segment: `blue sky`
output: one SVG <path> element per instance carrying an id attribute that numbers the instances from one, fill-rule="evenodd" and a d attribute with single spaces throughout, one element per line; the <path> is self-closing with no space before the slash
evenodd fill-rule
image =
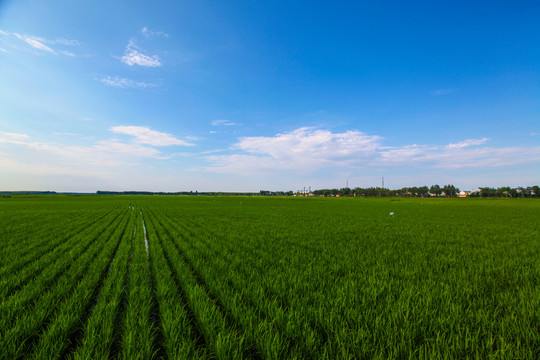
<path id="1" fill-rule="evenodd" d="M 97 190 L 221 191 L 295 190 L 309 186 L 319 188 L 361 187 L 378 186 L 382 175 L 388 188 L 449 183 L 466 190 L 482 186 L 531 185 L 540 183 L 540 5 L 536 2 L 487 2 L 426 1 L 350 2 L 342 4 L 308 1 L 180 1 L 14 1 L 0 1 L 0 190 L 44 190 L 93 192 Z"/>

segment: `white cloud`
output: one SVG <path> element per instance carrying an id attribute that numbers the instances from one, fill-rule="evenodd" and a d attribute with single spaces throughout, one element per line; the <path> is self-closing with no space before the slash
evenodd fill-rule
<path id="1" fill-rule="evenodd" d="M 41 163 L 49 163 L 57 165 L 62 164 L 66 165 L 79 166 L 83 164 L 92 165 L 102 165 L 113 166 L 122 163 L 122 160 L 114 155 L 114 153 L 126 153 L 133 156 L 150 156 L 159 153 L 156 149 L 148 148 L 154 151 L 152 155 L 150 150 L 142 150 L 137 148 L 131 149 L 134 152 L 129 152 L 127 148 L 120 145 L 113 144 L 115 141 L 105 141 L 99 142 L 92 146 L 72 146 L 55 143 L 48 143 L 26 140 L 12 140 L 0 138 L 0 143 L 6 143 L 10 145 L 12 150 L 19 149 L 13 152 L 12 157 L 16 156 L 21 158 L 21 162 L 26 163 L 33 161 L 37 161 Z"/>
<path id="2" fill-rule="evenodd" d="M 478 168 L 487 168 L 508 166 L 527 163 L 532 163 L 540 161 L 540 147 L 506 147 L 502 148 L 486 147 L 469 147 L 469 145 L 480 145 L 484 143 L 485 139 L 481 139 L 474 144 L 470 144 L 471 140 L 466 140 L 453 147 L 448 146 L 426 145 L 412 145 L 399 148 L 395 148 L 378 152 L 377 156 L 370 165 L 377 165 L 392 168 L 417 168 L 422 167 L 426 168 L 449 169 Z"/>
<path id="3" fill-rule="evenodd" d="M 149 161 L 159 158 L 160 152 L 156 149 L 138 144 L 124 144 L 114 140 L 107 140 L 99 141 L 89 146 L 72 146 L 56 143 L 47 143 L 31 141 L 27 138 L 23 140 L 11 140 L 0 138 L 0 173 L 7 178 L 3 183 L 4 189 L 17 190 L 37 190 L 41 189 L 63 191 L 95 191 L 99 189 L 110 189 L 112 185 L 123 190 L 131 184 L 139 184 L 139 179 L 146 178 L 145 184 L 151 185 L 153 176 L 148 174 Z"/>
<path id="4" fill-rule="evenodd" d="M 381 138 L 378 136 L 370 136 L 358 131 L 349 131 L 342 133 L 333 133 L 327 130 L 319 130 L 307 127 L 305 127 L 286 133 L 278 134 L 273 137 L 242 137 L 236 147 L 250 153 L 261 154 L 266 154 L 272 157 L 286 159 L 296 157 L 315 159 L 319 160 L 323 159 L 327 160 L 345 158 L 356 155 L 361 155 L 375 151 Z"/>
<path id="5" fill-rule="evenodd" d="M 82 135 L 74 133 L 60 132 L 53 132 L 54 135 L 63 136 L 80 136 Z"/>
<path id="6" fill-rule="evenodd" d="M 114 77 L 108 76 L 99 80 L 103 83 L 108 86 L 120 88 L 130 88 L 141 89 L 153 87 L 157 86 L 156 84 L 137 81 L 131 79 L 118 77 L 116 76 Z"/>
<path id="7" fill-rule="evenodd" d="M 213 126 L 235 126 L 239 124 L 232 122 L 228 120 L 215 120 L 211 122 L 212 127 Z"/>
<path id="8" fill-rule="evenodd" d="M 433 94 L 439 96 L 443 95 L 447 95 L 453 92 L 455 90 L 451 89 L 439 89 L 434 91 L 433 90 Z"/>
<path id="9" fill-rule="evenodd" d="M 96 143 L 95 148 L 99 150 L 108 152 L 111 151 L 128 154 L 141 157 L 151 157 L 155 156 L 160 153 L 158 150 L 151 147 L 147 147 L 137 144 L 128 144 L 117 141 L 111 140 L 103 140 Z"/>
<path id="10" fill-rule="evenodd" d="M 0 131 L 0 136 L 7 137 L 7 138 L 21 140 L 27 139 L 30 137 L 26 134 L 15 133 L 5 132 L 4 132 Z"/>
<path id="11" fill-rule="evenodd" d="M 27 135 L 23 134 L 18 134 L 6 133 L 0 132 L 0 144 L 7 144 L 12 150 L 17 148 L 22 150 L 12 152 L 24 158 L 26 152 L 26 160 L 33 159 L 46 159 L 46 163 L 50 162 L 58 164 L 94 165 L 113 166 L 125 163 L 125 159 L 148 158 L 158 158 L 160 151 L 150 146 L 145 146 L 138 143 L 124 143 L 116 139 L 100 140 L 89 146 L 76 146 L 60 144 L 55 142 L 47 142 L 31 141 Z M 64 133 L 54 133 L 58 135 L 67 135 L 74 136 L 78 134 Z"/>
<path id="12" fill-rule="evenodd" d="M 72 52 L 64 50 L 61 50 L 57 52 L 59 53 L 66 56 L 71 57 L 77 57 L 77 55 Z"/>
<path id="13" fill-rule="evenodd" d="M 381 164 L 388 163 L 398 164 L 396 165 L 410 163 L 412 160 L 422 156 L 427 152 L 431 150 L 435 150 L 437 148 L 425 146 L 420 146 L 415 144 L 413 145 L 409 145 L 398 148 L 392 148 L 383 150 L 378 152 L 378 157 L 377 159 Z"/>
<path id="14" fill-rule="evenodd" d="M 281 170 L 307 172 L 323 169 L 337 168 L 350 169 L 394 169 L 429 168 L 446 169 L 496 167 L 540 162 L 540 147 L 513 147 L 497 148 L 481 146 L 489 139 L 485 138 L 466 140 L 448 145 L 420 145 L 416 144 L 396 147 L 382 146 L 382 137 L 375 135 L 367 135 L 359 131 L 348 131 L 341 133 L 333 133 L 327 130 L 319 130 L 307 127 L 269 137 L 242 137 L 230 150 L 233 154 L 208 156 L 207 159 L 212 165 L 205 170 L 228 173 L 258 174 L 262 171 L 269 173 Z"/>
<path id="15" fill-rule="evenodd" d="M 497 148 L 479 144 L 472 146 L 450 147 L 446 145 L 415 144 L 403 146 L 389 146 L 381 136 L 366 134 L 356 130 L 337 132 L 312 128 L 303 128 L 270 136 L 242 137 L 232 148 L 207 150 L 194 153 L 168 153 L 157 147 L 183 141 L 172 136 L 142 127 L 116 127 L 117 133 L 134 136 L 133 142 L 116 139 L 97 140 L 87 139 L 88 145 L 73 146 L 54 142 L 42 142 L 31 139 L 26 133 L 0 132 L 0 171 L 6 180 L 4 186 L 11 189 L 39 187 L 58 190 L 81 189 L 113 189 L 125 190 L 131 188 L 177 191 L 180 185 L 183 191 L 188 183 L 200 191 L 203 183 L 208 190 L 255 190 L 262 186 L 295 190 L 295 184 L 327 186 L 336 186 L 336 180 L 370 178 L 377 180 L 377 174 L 383 173 L 386 177 L 407 179 L 407 184 L 441 183 L 441 177 L 460 180 L 447 180 L 458 186 L 500 185 L 505 183 L 532 184 L 537 180 L 540 160 L 540 146 L 528 147 L 522 146 Z M 188 175 L 185 168 L 205 159 L 209 162 L 209 167 L 191 168 Z M 222 173 L 217 179 L 203 171 Z M 513 171 L 519 164 L 528 170 L 519 172 Z M 470 139 L 455 143 L 471 143 Z"/>
<path id="16" fill-rule="evenodd" d="M 142 35 L 148 38 L 153 37 L 155 36 L 168 38 L 169 36 L 168 34 L 162 31 L 153 31 L 149 29 L 147 28 L 149 27 L 143 27 L 141 30 Z"/>
<path id="17" fill-rule="evenodd" d="M 447 147 L 451 149 L 462 148 L 476 145 L 480 145 L 483 144 L 489 140 L 488 138 L 482 138 L 480 139 L 469 139 L 456 143 L 452 143 L 447 146 Z"/>
<path id="18" fill-rule="evenodd" d="M 61 48 L 67 46 L 72 47 L 79 46 L 79 42 L 75 40 L 69 40 L 64 38 L 60 38 L 55 40 L 50 40 L 45 38 L 32 35 L 16 33 L 4 30 L 0 30 L 0 35 L 2 35 L 4 41 L 8 43 L 13 47 L 17 47 L 17 42 L 22 41 L 34 49 L 44 52 L 57 55 L 59 54 L 71 57 L 77 56 L 72 52 Z"/>
<path id="19" fill-rule="evenodd" d="M 169 134 L 156 131 L 151 129 L 147 127 L 135 126 L 115 126 L 110 129 L 112 132 L 121 134 L 130 135 L 135 137 L 135 142 L 142 144 L 146 144 L 156 146 L 165 146 L 176 145 L 187 146 L 191 146 L 194 144 L 176 138 Z"/>
<path id="20" fill-rule="evenodd" d="M 158 67 L 162 65 L 157 55 L 147 55 L 140 51 L 140 50 L 136 45 L 133 39 L 128 42 L 125 52 L 123 57 L 122 55 L 121 61 L 126 64 L 131 66 L 136 65 L 147 67 Z"/>
<path id="21" fill-rule="evenodd" d="M 496 148 L 492 147 L 468 148 L 463 148 L 444 150 L 437 153 L 426 154 L 423 160 L 428 163 L 433 163 L 433 167 L 447 169 L 476 168 L 487 168 L 509 166 L 520 164 L 533 163 L 540 161 L 540 146 L 528 148 L 524 147 L 514 147 Z"/>
<path id="22" fill-rule="evenodd" d="M 13 33 L 16 37 L 24 41 L 31 46 L 39 50 L 47 51 L 48 52 L 55 53 L 55 51 L 43 43 L 43 39 L 38 38 L 36 37 L 18 34 L 17 33 Z"/>
<path id="23" fill-rule="evenodd" d="M 72 40 L 63 38 L 59 38 L 55 40 L 55 43 L 64 45 L 69 46 L 80 46 L 80 43 L 76 40 Z"/>
<path id="24" fill-rule="evenodd" d="M 285 169 L 307 171 L 324 167 L 343 166 L 365 160 L 374 154 L 382 138 L 375 135 L 367 135 L 359 131 L 349 131 L 342 133 L 333 133 L 327 130 L 318 130 L 313 128 L 305 127 L 290 132 L 282 133 L 272 137 L 248 137 L 240 138 L 238 143 L 232 149 L 241 150 L 248 154 L 240 154 L 213 156 L 207 158 L 215 164 L 217 170 L 226 171 L 257 169 Z"/>

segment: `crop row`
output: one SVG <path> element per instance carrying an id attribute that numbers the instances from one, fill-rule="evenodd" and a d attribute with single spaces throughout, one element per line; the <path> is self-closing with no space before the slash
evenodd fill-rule
<path id="1" fill-rule="evenodd" d="M 66 218 L 64 226 L 42 228 L 55 230 L 50 233 L 31 228 L 23 242 L 27 247 L 18 251 L 12 239 L 8 252 L 16 255 L 0 265 L 0 352 L 3 359 L 33 358 L 218 359 L 352 358 L 538 358 L 540 345 L 538 330 L 540 299 L 538 277 L 540 250 L 538 229 L 526 222 L 523 227 L 502 233 L 499 211 L 479 202 L 476 208 L 453 203 L 410 201 L 395 204 L 387 200 L 308 200 L 191 198 L 106 198 L 100 207 L 96 200 L 76 200 L 64 214 L 72 214 L 77 204 L 92 203 L 78 218 Z M 527 206 L 510 208 L 509 218 L 523 218 L 533 207 Z M 461 220 L 480 218 L 490 227 L 459 226 Z M 61 211 L 50 216 L 61 223 Z M 12 227 L 16 236 L 24 236 L 20 228 Z M 396 216 L 388 216 L 390 205 Z"/>
<path id="2" fill-rule="evenodd" d="M 45 271 L 48 266 L 56 264 L 59 261 L 63 261 L 68 257 L 73 258 L 73 244 L 90 240 L 100 231 L 101 227 L 96 225 L 103 222 L 115 212 L 113 211 L 81 219 L 70 227 L 60 230 L 56 232 L 49 232 L 34 243 L 41 245 L 17 253 L 23 253 L 20 257 L 14 258 L 9 258 L 5 265 L 0 271 L 0 298 L 4 299 L 27 283 L 31 279 L 35 282 L 34 275 Z M 51 271 L 58 273 L 57 268 Z"/>
<path id="3" fill-rule="evenodd" d="M 156 224 L 156 238 L 164 243 L 165 254 L 177 256 L 171 263 L 183 263 L 183 272 L 189 274 L 216 306 L 216 312 L 225 319 L 226 328 L 216 330 L 217 334 L 235 332 L 242 341 L 243 352 L 238 351 L 237 356 L 272 358 L 288 357 L 349 358 L 364 357 L 373 358 L 402 357 L 415 352 L 420 357 L 465 355 L 477 351 L 482 354 L 519 354 L 523 357 L 532 357 L 531 345 L 537 343 L 530 335 L 535 319 L 522 312 L 523 328 L 511 325 L 515 315 L 500 311 L 501 303 L 516 308 L 511 294 L 530 298 L 527 309 L 532 309 L 534 295 L 525 287 L 507 288 L 513 284 L 532 281 L 531 272 L 516 276 L 510 269 L 523 269 L 523 260 L 508 260 L 498 249 L 514 252 L 506 237 L 489 244 L 489 238 L 477 240 L 475 232 L 464 228 L 452 229 L 438 223 L 428 223 L 431 231 L 421 231 L 418 223 L 385 218 L 359 224 L 330 217 L 331 226 L 322 227 L 317 222 L 304 220 L 294 228 L 286 228 L 278 222 L 265 218 L 265 214 L 246 213 L 245 219 L 230 221 L 243 210 L 224 216 L 217 212 L 207 214 L 178 206 L 167 207 L 165 202 L 159 207 L 152 207 L 146 212 Z M 213 343 L 215 336 L 205 335 L 206 345 L 214 355 Z M 488 255 L 502 257 L 499 262 L 479 258 Z M 478 265 L 490 272 L 482 276 Z M 281 221 L 287 225 L 289 219 L 281 216 Z M 195 321 L 197 328 L 202 329 L 201 321 Z M 196 309 L 192 308 L 195 320 L 198 316 Z"/>
<path id="4" fill-rule="evenodd" d="M 116 211 L 108 215 L 103 223 L 66 241 L 69 251 L 60 257 L 43 257 L 31 268 L 35 271 L 32 281 L 3 301 L 0 307 L 0 346 L 3 350 L 2 357 L 8 359 L 28 357 L 28 353 L 34 351 L 39 357 L 46 351 L 58 352 L 62 347 L 67 345 L 68 336 L 78 324 L 77 320 L 87 307 L 97 286 L 117 248 L 120 236 L 130 217 L 126 211 Z"/>

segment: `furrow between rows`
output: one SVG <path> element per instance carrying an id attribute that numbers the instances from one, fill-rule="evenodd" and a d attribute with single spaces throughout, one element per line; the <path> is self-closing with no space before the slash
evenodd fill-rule
<path id="1" fill-rule="evenodd" d="M 77 284 L 83 279 L 94 262 L 99 256 L 101 249 L 107 245 L 107 239 L 104 229 L 89 248 L 89 251 L 81 252 L 79 256 L 73 259 L 70 268 L 58 277 L 54 287 L 44 288 L 45 292 L 38 297 L 34 295 L 28 300 L 32 300 L 32 304 L 26 309 L 19 303 L 14 303 L 6 308 L 11 312 L 1 321 L 10 321 L 9 325 L 4 327 L 4 331 L 0 341 L 1 347 L 7 350 L 2 355 L 7 359 L 13 359 L 27 352 L 30 346 L 37 340 L 39 335 L 52 320 L 54 316 L 58 313 L 58 309 L 65 300 L 70 298 Z M 115 222 L 113 222 L 106 227 L 108 228 L 114 226 Z M 16 311 L 17 305 L 22 310 Z M 35 292 L 40 293 L 39 289 Z"/>
<path id="2" fill-rule="evenodd" d="M 192 311 L 196 320 L 196 324 L 205 337 L 205 341 L 208 346 L 212 357 L 223 358 L 257 358 L 257 355 L 252 352 L 253 348 L 249 345 L 245 344 L 245 338 L 244 334 L 231 319 L 222 305 L 213 294 L 209 294 L 208 287 L 204 283 L 198 274 L 194 273 L 193 268 L 186 262 L 186 258 L 179 250 L 170 236 L 164 229 L 159 219 L 153 218 L 157 220 L 157 235 L 161 242 L 165 252 L 170 259 L 169 263 L 173 268 L 178 279 L 182 290 L 186 295 L 188 304 Z"/>

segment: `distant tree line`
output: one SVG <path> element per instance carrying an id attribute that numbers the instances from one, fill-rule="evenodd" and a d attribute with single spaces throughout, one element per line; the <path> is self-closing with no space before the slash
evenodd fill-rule
<path id="1" fill-rule="evenodd" d="M 387 188 L 378 187 L 360 188 L 362 187 L 350 188 L 347 187 L 339 189 L 322 189 L 313 191 L 313 196 L 352 196 L 375 197 L 393 196 L 408 197 L 418 197 L 441 196 L 456 197 L 459 193 L 459 189 L 452 185 L 445 185 L 441 187 L 438 185 L 432 185 L 429 189 L 427 186 L 415 187 L 404 187 L 400 189 L 396 189 L 392 190 Z"/>
<path id="2" fill-rule="evenodd" d="M 95 193 L 98 195 L 168 195 L 201 196 L 258 196 L 262 194 L 255 192 L 205 192 L 193 191 L 171 192 L 160 192 L 138 191 L 104 191 L 100 190 Z"/>
<path id="3" fill-rule="evenodd" d="M 55 195 L 58 194 L 54 191 L 0 191 L 0 195 Z"/>
<path id="4" fill-rule="evenodd" d="M 271 191 L 261 190 L 259 193 L 260 196 L 293 196 L 295 192 L 291 191 Z"/>
<path id="5" fill-rule="evenodd" d="M 512 188 L 508 187 L 500 187 L 496 188 L 488 187 L 483 187 L 478 190 L 471 193 L 470 196 L 473 197 L 500 197 L 523 198 L 540 198 L 540 187 L 537 185 L 533 186 Z"/>
<path id="6" fill-rule="evenodd" d="M 436 184 L 429 187 L 425 186 L 417 187 L 404 187 L 400 189 L 391 190 L 387 188 L 377 187 L 362 188 L 360 187 L 351 188 L 347 187 L 338 189 L 319 189 L 311 192 L 305 191 L 276 191 L 262 190 L 258 192 L 203 192 L 193 191 L 171 192 L 127 191 L 104 191 L 100 190 L 95 193 L 98 195 L 173 195 L 196 196 L 297 196 L 323 196 L 330 197 L 334 196 L 347 197 L 457 197 L 460 193 L 460 189 L 450 184 L 442 186 Z M 537 185 L 533 186 L 512 188 L 508 187 L 500 187 L 496 188 L 488 187 L 482 187 L 475 190 L 466 192 L 467 196 L 474 197 L 526 198 L 540 198 L 540 187 Z M 82 193 L 59 193 L 52 191 L 0 191 L 0 196 L 4 197 L 8 197 L 12 195 L 86 195 Z"/>
<path id="7" fill-rule="evenodd" d="M 326 189 L 320 189 L 312 192 L 312 196 L 339 196 L 383 197 L 457 197 L 460 193 L 460 189 L 450 184 L 442 186 L 435 184 L 428 188 L 427 186 L 415 187 L 404 187 L 400 189 L 391 190 L 387 188 L 376 187 L 362 188 L 358 187 L 354 188 Z M 515 188 L 505 187 L 494 188 L 486 187 L 479 188 L 478 190 L 467 192 L 467 195 L 473 197 L 487 197 L 540 198 L 540 190 L 539 186 L 531 186 L 529 187 L 519 187 Z M 309 195 L 302 193 L 298 193 L 298 195 Z"/>
<path id="8" fill-rule="evenodd" d="M 137 191 L 103 191 L 101 190 L 96 192 L 97 195 L 173 195 L 196 196 L 293 196 L 295 192 L 291 191 L 274 191 L 262 190 L 258 192 L 204 192 L 194 191 L 172 192 L 159 192 Z"/>

